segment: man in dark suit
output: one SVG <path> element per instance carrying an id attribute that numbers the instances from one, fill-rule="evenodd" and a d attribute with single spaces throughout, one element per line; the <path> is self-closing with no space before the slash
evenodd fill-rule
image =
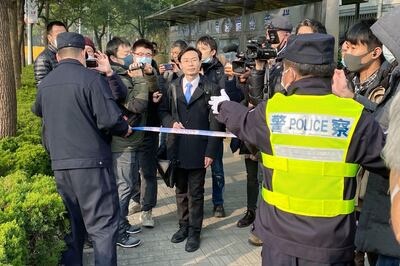
<path id="1" fill-rule="evenodd" d="M 222 140 L 218 138 L 200 136 L 178 135 L 173 136 L 174 146 L 174 157 L 179 162 L 174 176 L 176 188 L 176 195 L 179 224 L 180 229 L 172 236 L 171 242 L 176 243 L 182 242 L 188 237 L 185 248 L 186 251 L 192 252 L 198 249 L 200 245 L 200 233 L 202 226 L 204 202 L 204 185 L 206 170 L 212 163 L 218 151 L 218 145 Z M 201 52 L 192 47 L 188 47 L 180 53 L 178 59 L 184 75 L 170 84 L 165 98 L 164 98 L 159 110 L 163 126 L 184 129 L 182 128 L 220 131 L 221 125 L 216 120 L 207 104 L 210 96 L 219 94 L 217 86 L 209 81 L 204 77 L 199 75 L 201 64 Z"/>

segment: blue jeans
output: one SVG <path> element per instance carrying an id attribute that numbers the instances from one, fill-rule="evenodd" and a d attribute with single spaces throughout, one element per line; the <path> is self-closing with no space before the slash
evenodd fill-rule
<path id="1" fill-rule="evenodd" d="M 122 234 L 126 231 L 129 226 L 129 223 L 126 217 L 128 214 L 128 209 L 129 201 L 132 195 L 134 187 L 138 186 L 137 185 L 139 173 L 138 159 L 137 152 L 116 152 L 112 154 L 113 158 L 113 168 L 117 186 L 120 208 L 120 212 L 119 233 Z"/>
<path id="2" fill-rule="evenodd" d="M 376 265 L 377 266 L 399 266 L 400 264 L 400 259 L 383 255 L 379 255 L 378 258 Z"/>
<path id="3" fill-rule="evenodd" d="M 223 159 L 223 142 L 221 141 L 219 145 L 217 154 L 211 166 L 212 176 L 212 201 L 214 206 L 221 205 L 224 203 L 223 196 L 224 187 L 225 183 L 224 175 L 223 162 L 222 157 Z"/>

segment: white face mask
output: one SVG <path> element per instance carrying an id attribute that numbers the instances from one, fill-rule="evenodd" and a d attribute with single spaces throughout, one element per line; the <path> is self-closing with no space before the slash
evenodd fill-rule
<path id="1" fill-rule="evenodd" d="M 288 69 L 282 72 L 281 79 L 281 85 L 286 91 L 287 89 L 290 85 L 290 83 L 285 85 L 283 79 L 284 74 L 290 70 L 290 68 L 288 68 Z"/>
<path id="2" fill-rule="evenodd" d="M 396 59 L 392 53 L 390 51 L 384 44 L 382 47 L 382 52 L 385 58 L 390 64 L 394 62 Z"/>

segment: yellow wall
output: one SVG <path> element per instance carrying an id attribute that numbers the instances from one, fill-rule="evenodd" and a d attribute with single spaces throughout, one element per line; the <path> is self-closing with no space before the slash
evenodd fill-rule
<path id="1" fill-rule="evenodd" d="M 33 60 L 37 59 L 35 58 L 46 48 L 43 46 L 33 46 Z M 28 48 L 29 47 L 25 46 L 25 56 L 27 60 L 28 51 Z"/>

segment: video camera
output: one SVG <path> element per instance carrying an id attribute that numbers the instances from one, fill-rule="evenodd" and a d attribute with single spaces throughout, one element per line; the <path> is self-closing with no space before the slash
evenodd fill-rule
<path id="1" fill-rule="evenodd" d="M 236 52 L 237 52 L 236 57 L 239 59 L 232 62 L 232 67 L 234 72 L 239 73 L 243 73 L 246 71 L 246 67 L 251 68 L 255 66 L 255 60 L 268 60 L 277 57 L 277 49 L 272 48 L 272 44 L 277 44 L 280 42 L 278 37 L 277 30 L 272 29 L 268 30 L 269 38 L 268 40 L 264 35 L 255 39 L 248 40 L 246 47 L 247 48 L 245 52 L 241 52 L 237 51 L 237 46 L 236 47 Z M 224 49 L 225 53 L 230 47 L 228 49 Z"/>

